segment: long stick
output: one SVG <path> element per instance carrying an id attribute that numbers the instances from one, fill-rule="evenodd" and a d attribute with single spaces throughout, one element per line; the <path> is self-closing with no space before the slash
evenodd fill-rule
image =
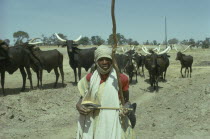
<path id="1" fill-rule="evenodd" d="M 111 11 L 112 20 L 113 26 L 113 30 L 112 28 L 113 32 L 113 37 L 114 43 L 112 51 L 112 60 L 114 69 L 116 70 L 118 83 L 120 96 L 121 102 L 123 106 L 125 104 L 123 95 L 121 82 L 120 79 L 120 74 L 119 69 L 116 62 L 115 55 L 117 47 L 117 43 L 116 30 L 116 23 L 114 11 L 115 9 L 115 0 L 112 0 Z"/>
<path id="2" fill-rule="evenodd" d="M 122 108 L 112 107 L 89 107 L 89 109 L 101 109 L 114 110 L 125 110 L 132 111 L 134 109 L 130 108 L 126 108 L 120 107 Z"/>

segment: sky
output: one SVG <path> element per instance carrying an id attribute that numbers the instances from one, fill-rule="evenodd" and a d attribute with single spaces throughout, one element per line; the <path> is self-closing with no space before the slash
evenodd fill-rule
<path id="1" fill-rule="evenodd" d="M 30 38 L 40 37 L 43 34 L 48 37 L 55 33 L 61 33 L 67 36 L 68 40 L 75 40 L 81 35 L 84 37 L 99 36 L 106 40 L 112 32 L 111 5 L 111 0 L 0 0 L 0 39 L 10 39 L 11 43 L 13 43 L 13 33 L 19 31 L 24 31 L 28 33 Z M 203 40 L 207 37 L 210 37 L 210 0 L 115 0 L 115 15 L 117 27 L 117 33 L 123 34 L 126 39 L 131 38 L 137 41 L 141 44 L 147 40 L 151 41 L 156 40 L 162 43 L 165 39 L 165 16 L 167 20 L 167 39 L 177 38 L 179 40 L 189 39 L 193 38 L 195 40 Z"/>

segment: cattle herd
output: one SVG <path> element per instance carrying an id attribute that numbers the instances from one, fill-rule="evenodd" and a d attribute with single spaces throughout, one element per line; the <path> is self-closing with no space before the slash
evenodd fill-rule
<path id="1" fill-rule="evenodd" d="M 64 86 L 63 56 L 57 49 L 45 51 L 40 50 L 39 47 L 34 47 L 38 44 L 43 42 L 39 41 L 34 41 L 40 38 L 35 38 L 27 42 L 10 47 L 5 41 L 0 40 L 0 63 L 1 81 L 2 91 L 3 95 L 7 95 L 4 89 L 5 75 L 5 71 L 12 75 L 18 68 L 20 71 L 23 79 L 23 83 L 21 91 L 25 91 L 26 77 L 28 77 L 30 84 L 30 88 L 33 89 L 33 86 L 31 73 L 31 69 L 36 73 L 37 77 L 37 87 L 42 88 L 42 74 L 43 70 L 47 70 L 48 74 L 53 69 L 55 73 L 56 77 L 54 87 L 56 87 L 60 75 L 61 73 L 62 85 Z M 129 50 L 125 50 L 122 48 L 122 53 L 116 53 L 115 57 L 120 71 L 125 73 L 129 76 L 130 84 L 132 81 L 135 75 L 137 83 L 137 75 L 139 74 L 145 78 L 144 73 L 144 66 L 148 71 L 149 75 L 149 79 L 151 87 L 154 90 L 158 91 L 158 81 L 162 80 L 165 81 L 166 79 L 166 73 L 170 63 L 169 60 L 170 55 L 167 53 L 172 49 L 169 45 L 165 50 L 161 51 L 159 46 L 153 49 L 148 49 L 144 46 L 141 48 L 146 55 L 137 52 L 133 47 Z M 96 47 L 84 49 L 81 49 L 76 46 L 78 46 L 77 42 L 80 40 L 81 36 L 75 40 L 65 40 L 59 37 L 59 35 L 55 33 L 55 35 L 63 44 L 67 48 L 67 52 L 69 57 L 69 66 L 74 70 L 75 83 L 77 83 L 77 77 L 80 81 L 81 77 L 81 68 L 84 68 L 87 72 L 91 67 L 91 72 L 95 71 L 94 58 L 94 52 L 96 49 Z M 189 47 L 189 45 L 184 51 L 180 52 L 174 47 L 177 52 L 176 60 L 179 60 L 181 64 L 181 75 L 183 77 L 191 77 L 193 58 L 192 56 L 183 54 Z M 185 68 L 185 76 L 182 73 L 182 68 Z M 58 68 L 60 72 L 59 75 Z"/>

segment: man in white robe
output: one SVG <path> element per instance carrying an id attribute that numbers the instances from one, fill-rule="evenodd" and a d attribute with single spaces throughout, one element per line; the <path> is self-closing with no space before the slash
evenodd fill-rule
<path id="1" fill-rule="evenodd" d="M 121 105 L 119 92 L 118 83 L 116 72 L 112 66 L 112 56 L 111 58 L 112 50 L 110 47 L 102 45 L 98 47 L 95 51 L 95 62 L 97 66 L 97 70 L 95 70 L 93 74 L 90 73 L 79 81 L 78 86 L 79 91 L 81 96 L 76 106 L 77 110 L 79 111 L 80 115 L 78 122 L 77 139 L 134 139 L 135 137 L 134 132 L 128 119 L 129 118 L 125 115 L 129 112 L 118 110 L 122 107 Z M 123 94 L 126 103 L 125 105 L 130 103 L 129 100 L 129 93 L 128 89 L 129 85 L 129 81 L 127 76 L 123 74 L 120 74 L 120 80 L 122 84 Z M 115 109 L 91 109 L 85 106 L 85 102 L 90 102 L 97 105 L 100 105 L 100 107 L 111 108 Z"/>

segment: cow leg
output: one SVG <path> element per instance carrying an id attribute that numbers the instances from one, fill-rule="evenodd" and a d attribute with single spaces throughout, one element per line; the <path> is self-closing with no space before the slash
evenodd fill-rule
<path id="1" fill-rule="evenodd" d="M 191 79 L 192 68 L 190 65 L 190 77 Z"/>
<path id="2" fill-rule="evenodd" d="M 156 89 L 154 90 L 158 91 L 158 79 L 156 79 L 155 83 Z"/>
<path id="3" fill-rule="evenodd" d="M 187 68 L 187 77 L 189 77 L 189 68 Z"/>
<path id="4" fill-rule="evenodd" d="M 166 67 L 164 74 L 164 79 L 166 82 L 166 75 L 167 69 Z"/>
<path id="5" fill-rule="evenodd" d="M 77 72 L 76 68 L 72 69 L 74 70 L 75 82 L 76 84 L 77 82 Z"/>
<path id="6" fill-rule="evenodd" d="M 40 70 L 40 80 L 41 90 L 43 85 L 42 83 L 43 75 L 43 70 Z"/>
<path id="7" fill-rule="evenodd" d="M 4 97 L 6 94 L 5 93 L 4 86 L 5 76 L 5 72 L 3 70 L 1 73 L 1 84 Z"/>
<path id="8" fill-rule="evenodd" d="M 145 78 L 144 70 L 144 66 L 142 64 L 142 69 L 143 77 Z"/>
<path id="9" fill-rule="evenodd" d="M 132 77 L 133 77 L 132 73 L 129 73 L 130 83 L 132 83 Z"/>
<path id="10" fill-rule="evenodd" d="M 137 70 L 136 73 L 136 84 L 138 82 L 137 77 Z"/>
<path id="11" fill-rule="evenodd" d="M 81 78 L 81 66 L 80 68 L 79 66 L 78 71 L 79 81 Z"/>
<path id="12" fill-rule="evenodd" d="M 182 73 L 182 71 L 183 67 L 182 66 L 180 72 L 182 77 L 184 77 Z"/>
<path id="13" fill-rule="evenodd" d="M 40 70 L 36 71 L 37 79 L 37 87 L 39 88 L 40 75 L 40 71 L 38 71 Z"/>
<path id="14" fill-rule="evenodd" d="M 24 91 L 25 89 L 26 77 L 26 73 L 23 67 L 21 67 L 19 68 L 23 79 L 23 83 L 21 91 Z"/>
<path id="15" fill-rule="evenodd" d="M 153 87 L 153 83 L 151 74 L 149 74 L 149 78 L 151 87 Z"/>
<path id="16" fill-rule="evenodd" d="M 30 89 L 33 89 L 32 76 L 30 69 L 31 68 L 26 68 L 26 73 L 27 71 L 28 78 L 30 82 Z"/>
<path id="17" fill-rule="evenodd" d="M 54 85 L 54 88 L 56 88 L 59 77 L 58 69 L 56 68 L 54 68 L 54 70 L 56 77 L 56 81 Z"/>
<path id="18" fill-rule="evenodd" d="M 186 74 L 188 68 L 185 68 L 185 77 L 187 77 Z"/>
<path id="19" fill-rule="evenodd" d="M 63 67 L 61 66 L 59 66 L 60 74 L 61 72 L 62 84 L 64 88 L 64 76 Z"/>

